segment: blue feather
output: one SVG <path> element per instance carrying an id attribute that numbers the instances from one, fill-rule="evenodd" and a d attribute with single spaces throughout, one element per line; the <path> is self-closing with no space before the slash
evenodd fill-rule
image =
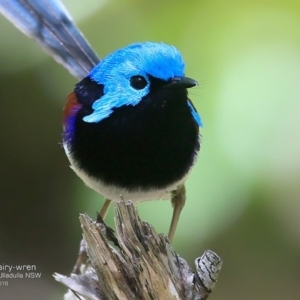
<path id="1" fill-rule="evenodd" d="M 76 77 L 81 79 L 85 77 L 88 73 L 100 60 L 80 31 L 76 26 L 71 17 L 63 5 L 60 0 L 0 0 L 0 12 L 7 18 L 20 30 L 25 34 L 33 38 L 60 63 Z"/>
<path id="2" fill-rule="evenodd" d="M 181 53 L 173 46 L 167 45 L 163 43 L 158 43 L 146 42 L 144 43 L 135 43 L 114 52 L 102 60 L 102 62 L 92 69 L 89 75 L 92 80 L 104 86 L 104 94 L 100 99 L 95 101 L 92 107 L 94 112 L 83 119 L 86 122 L 92 123 L 101 121 L 106 118 L 112 113 L 114 108 L 120 107 L 124 105 L 137 105 L 141 100 L 149 91 L 149 82 L 148 75 L 161 79 L 166 81 L 175 76 L 184 76 L 184 71 L 185 65 Z M 130 86 L 130 78 L 135 75 L 144 76 L 148 84 L 142 90 L 136 90 Z"/>
<path id="3" fill-rule="evenodd" d="M 190 101 L 188 101 L 188 105 L 191 111 L 192 115 L 194 119 L 198 125 L 199 127 L 203 127 L 202 119 L 201 118 L 199 114 L 194 107 Z"/>

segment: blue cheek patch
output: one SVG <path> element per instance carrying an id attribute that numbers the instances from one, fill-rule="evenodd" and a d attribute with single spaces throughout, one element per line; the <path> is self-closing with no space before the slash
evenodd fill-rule
<path id="1" fill-rule="evenodd" d="M 106 118 L 110 116 L 110 115 L 113 111 L 112 108 L 117 106 L 113 106 L 105 105 L 105 103 L 100 103 L 103 102 L 101 97 L 100 99 L 95 101 L 92 107 L 94 111 L 92 114 L 88 115 L 83 118 L 83 121 L 89 123 L 97 123 Z"/>
<path id="2" fill-rule="evenodd" d="M 203 124 L 200 116 L 197 111 L 196 111 L 194 107 L 188 99 L 188 105 L 191 111 L 192 115 L 194 119 L 198 125 L 199 127 L 203 127 Z"/>
<path id="3" fill-rule="evenodd" d="M 137 105 L 142 99 L 146 95 L 148 94 L 149 90 L 149 86 L 148 86 L 142 90 L 138 91 L 130 88 L 126 89 L 118 89 L 114 92 L 109 92 L 109 88 L 110 90 L 116 89 L 113 83 L 111 87 L 108 83 L 108 90 L 107 94 L 103 96 L 99 99 L 94 102 L 92 106 L 94 112 L 91 114 L 84 117 L 83 120 L 88 123 L 97 123 L 104 119 L 108 117 L 112 114 L 114 108 L 119 108 L 119 107 L 132 105 L 133 106 Z"/>

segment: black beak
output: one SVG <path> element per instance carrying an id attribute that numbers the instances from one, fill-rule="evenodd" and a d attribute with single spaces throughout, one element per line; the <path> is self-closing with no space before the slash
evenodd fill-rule
<path id="1" fill-rule="evenodd" d="M 181 88 L 190 88 L 198 85 L 197 81 L 196 81 L 192 79 L 187 77 L 176 76 L 172 78 L 168 81 L 168 82 L 165 87 L 174 89 Z"/>

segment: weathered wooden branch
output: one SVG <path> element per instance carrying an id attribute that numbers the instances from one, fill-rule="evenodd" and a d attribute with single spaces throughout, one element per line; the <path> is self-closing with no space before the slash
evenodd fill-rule
<path id="1" fill-rule="evenodd" d="M 84 242 L 81 246 L 81 252 L 86 251 L 89 260 L 81 266 L 81 274 L 72 274 L 68 277 L 58 274 L 54 275 L 55 279 L 68 287 L 70 291 L 64 296 L 64 300 L 135 300 L 166 300 L 170 299 L 199 300 L 207 299 L 215 285 L 222 265 L 222 261 L 219 256 L 210 250 L 205 251 L 203 255 L 195 260 L 196 272 L 193 272 L 185 260 L 177 255 L 169 241 L 165 235 L 156 233 L 151 225 L 146 222 L 141 221 L 134 206 L 131 202 L 126 203 L 122 202 L 114 204 L 116 215 L 115 221 L 116 227 L 116 237 L 110 228 L 106 226 L 102 220 L 94 222 L 85 214 L 80 215 L 80 221 L 83 232 Z M 116 246 L 112 246 L 108 241 L 112 241 Z"/>

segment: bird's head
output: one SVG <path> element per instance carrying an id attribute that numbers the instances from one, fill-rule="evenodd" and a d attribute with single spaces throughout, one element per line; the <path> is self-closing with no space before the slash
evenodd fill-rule
<path id="1" fill-rule="evenodd" d="M 182 83 L 189 87 L 198 84 L 192 80 L 183 79 L 185 65 L 181 54 L 175 47 L 161 43 L 156 43 L 146 42 L 144 43 L 136 43 L 116 51 L 108 56 L 98 65 L 93 69 L 89 75 L 92 80 L 99 84 L 104 86 L 104 95 L 98 100 L 94 102 L 92 107 L 95 112 L 83 118 L 85 122 L 98 122 L 107 117 L 112 113 L 112 109 L 126 105 L 136 105 L 150 92 L 151 81 L 156 79 L 174 85 Z"/>
<path id="2" fill-rule="evenodd" d="M 141 102 L 149 93 L 153 93 L 165 87 L 172 90 L 179 88 L 186 93 L 186 89 L 197 85 L 197 82 L 184 76 L 185 63 L 180 52 L 173 46 L 162 43 L 145 42 L 143 43 L 135 43 L 112 53 L 105 58 L 96 66 L 92 70 L 87 77 L 78 84 L 75 89 L 75 94 L 73 93 L 69 96 L 69 100 L 64 113 L 69 121 L 80 108 L 83 104 L 90 110 L 83 117 L 83 121 L 87 123 L 97 123 L 111 115 L 115 109 L 124 106 L 134 106 Z M 193 106 L 189 103 L 191 109 L 196 121 L 200 126 L 201 120 Z M 81 97 L 81 102 L 78 98 L 79 93 Z M 78 99 L 80 104 L 77 103 Z"/>
<path id="3" fill-rule="evenodd" d="M 92 107 L 95 112 L 83 118 L 85 122 L 98 122 L 107 117 L 112 113 L 112 109 L 118 107 L 125 105 L 137 105 L 149 92 L 152 78 L 160 80 L 170 84 L 179 83 L 184 75 L 184 62 L 180 52 L 175 47 L 161 43 L 156 43 L 146 42 L 133 44 L 118 50 L 112 53 L 108 56 L 98 65 L 93 69 L 89 75 L 90 78 L 97 83 L 104 86 L 104 95 L 98 100 L 94 102 Z M 188 87 L 198 84 L 191 80 L 189 83 L 185 82 Z"/>

